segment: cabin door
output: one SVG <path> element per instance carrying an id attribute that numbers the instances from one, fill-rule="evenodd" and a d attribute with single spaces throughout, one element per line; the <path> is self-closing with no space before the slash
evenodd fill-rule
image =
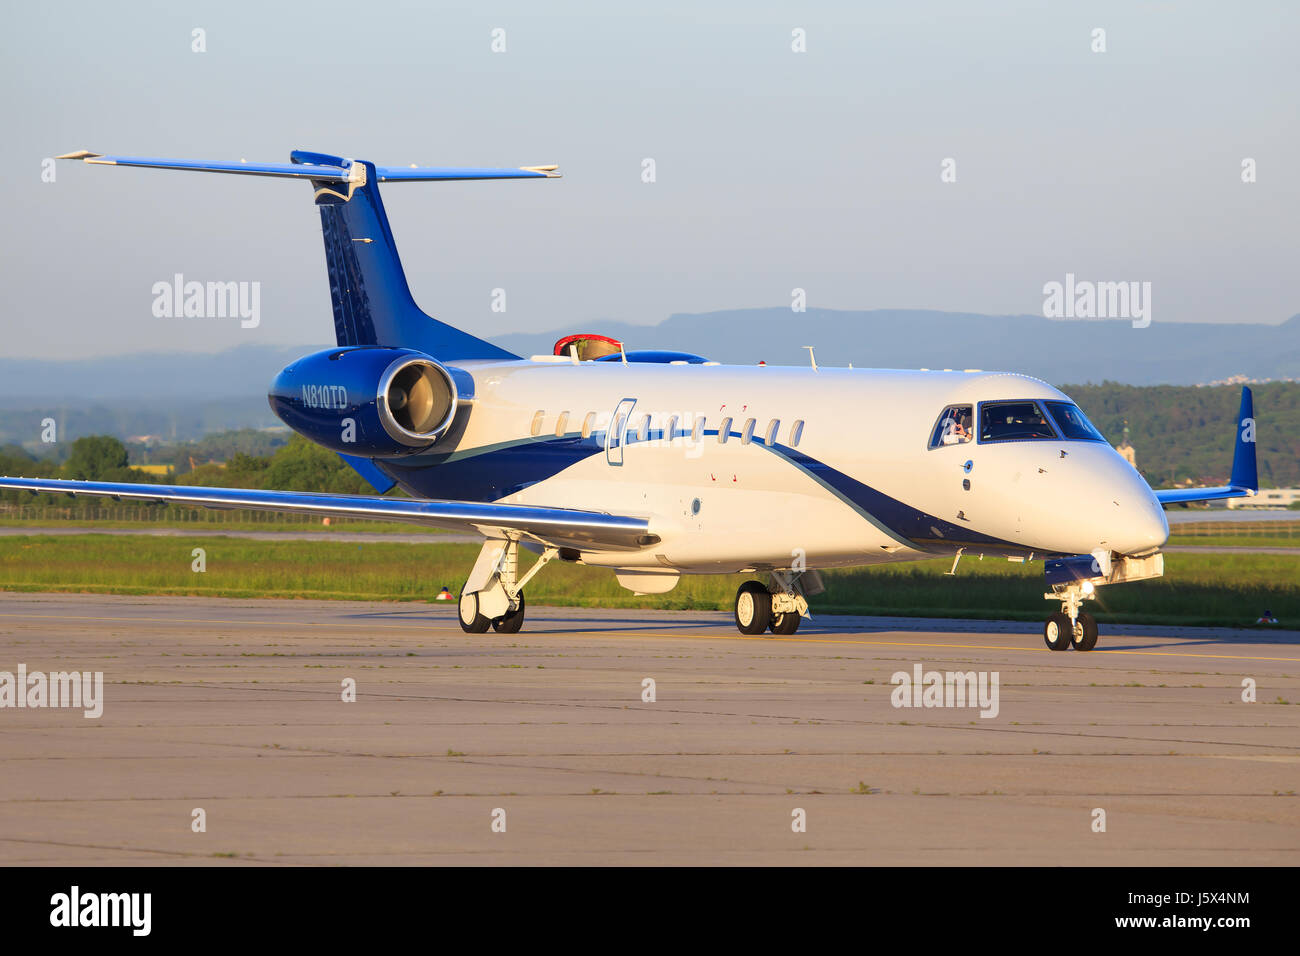
<path id="1" fill-rule="evenodd" d="M 636 399 L 625 398 L 617 406 L 611 419 L 610 426 L 607 432 L 605 445 L 608 465 L 620 467 L 623 463 L 623 448 L 626 431 Z"/>

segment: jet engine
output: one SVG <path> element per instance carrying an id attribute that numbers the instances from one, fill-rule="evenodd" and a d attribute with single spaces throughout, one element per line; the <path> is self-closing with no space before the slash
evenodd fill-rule
<path id="1" fill-rule="evenodd" d="M 464 391 L 456 385 L 458 376 L 473 390 L 467 373 L 447 368 L 429 356 L 415 350 L 375 347 L 330 349 L 299 359 L 281 371 L 274 381 L 268 396 L 272 410 L 286 425 L 316 443 L 343 454 L 372 458 L 394 458 L 418 453 L 432 447 L 451 427 Z"/>

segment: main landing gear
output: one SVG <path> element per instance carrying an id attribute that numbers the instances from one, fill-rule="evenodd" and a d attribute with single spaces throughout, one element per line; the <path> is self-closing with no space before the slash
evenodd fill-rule
<path id="1" fill-rule="evenodd" d="M 1081 610 L 1083 601 L 1094 596 L 1095 590 L 1089 581 L 1064 585 L 1054 585 L 1053 592 L 1043 595 L 1049 600 L 1060 601 L 1061 610 L 1049 616 L 1044 627 L 1044 640 L 1050 650 L 1063 651 L 1071 647 L 1078 651 L 1092 651 L 1098 640 L 1098 626 L 1093 616 Z"/>
<path id="2" fill-rule="evenodd" d="M 758 581 L 747 581 L 737 591 L 735 602 L 735 623 L 741 634 L 756 635 L 769 630 L 776 636 L 793 635 L 798 629 L 803 618 L 808 615 L 808 604 L 804 594 L 805 588 L 800 580 L 804 575 L 789 572 L 773 571 L 771 585 L 765 585 Z M 811 593 L 821 591 L 820 587 Z"/>
<path id="3" fill-rule="evenodd" d="M 559 553 L 557 548 L 546 548 L 528 571 L 521 576 L 518 572 L 518 540 L 492 539 L 486 542 L 459 599 L 458 616 L 463 632 L 474 634 L 484 634 L 491 626 L 497 633 L 518 634 L 524 622 L 526 609 L 524 585 Z"/>
<path id="4" fill-rule="evenodd" d="M 518 591 L 517 606 L 498 617 L 491 618 L 480 612 L 479 596 L 477 592 L 467 592 L 462 594 L 459 603 L 459 619 L 462 628 L 466 633 L 484 634 L 491 626 L 499 633 L 518 633 L 522 627 L 525 615 L 526 602 L 522 590 Z"/>

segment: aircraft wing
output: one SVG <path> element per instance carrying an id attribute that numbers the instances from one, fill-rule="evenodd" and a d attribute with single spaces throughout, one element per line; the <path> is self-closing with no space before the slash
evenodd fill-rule
<path id="1" fill-rule="evenodd" d="M 1257 492 L 1251 489 L 1229 486 L 1216 486 L 1218 487 L 1174 489 L 1159 489 L 1153 491 L 1162 505 L 1252 496 Z"/>
<path id="2" fill-rule="evenodd" d="M 657 543 L 661 539 L 650 531 L 648 518 L 538 506 L 277 491 L 5 477 L 0 479 L 0 489 L 27 490 L 31 492 L 106 497 L 119 500 L 189 504 L 214 509 L 238 509 L 407 522 L 446 529 L 476 532 L 493 536 L 516 535 L 559 547 L 611 550 L 637 550 Z"/>
<path id="3" fill-rule="evenodd" d="M 1158 489 L 1153 492 L 1162 505 L 1252 496 L 1258 492 L 1258 484 L 1256 450 L 1256 423 L 1253 412 L 1253 395 L 1248 387 L 1243 386 L 1236 430 L 1236 436 L 1231 474 L 1228 485 L 1204 488 Z"/>

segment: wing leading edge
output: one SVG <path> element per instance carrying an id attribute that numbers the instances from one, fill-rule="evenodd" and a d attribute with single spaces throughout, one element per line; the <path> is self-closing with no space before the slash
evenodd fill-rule
<path id="1" fill-rule="evenodd" d="M 453 530 L 472 531 L 496 536 L 513 533 L 559 547 L 610 550 L 638 550 L 658 543 L 659 537 L 650 531 L 648 518 L 547 507 L 487 503 L 254 490 L 5 477 L 0 479 L 0 489 L 14 489 L 42 493 L 81 495 L 148 502 L 183 503 L 214 509 L 240 509 L 407 522 Z"/>

